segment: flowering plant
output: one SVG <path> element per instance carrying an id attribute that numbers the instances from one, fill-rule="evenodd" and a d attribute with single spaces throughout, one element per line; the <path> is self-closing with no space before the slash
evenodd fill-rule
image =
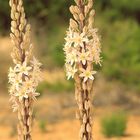
<path id="1" fill-rule="evenodd" d="M 93 17 L 95 13 L 91 6 L 91 2 L 93 1 L 89 0 L 89 2 L 86 6 L 85 4 L 84 13 L 81 13 L 81 12 L 78 6 L 72 6 L 71 5 L 70 10 L 74 17 L 74 19 L 70 19 L 70 26 L 67 32 L 67 34 L 65 38 L 66 42 L 64 46 L 64 49 L 66 57 L 66 70 L 68 79 L 73 78 L 75 73 L 78 73 L 80 76 L 82 72 L 83 73 L 82 67 L 84 67 L 84 69 L 88 69 L 86 72 L 88 71 L 89 74 L 85 74 L 83 78 L 87 79 L 87 80 L 83 80 L 86 82 L 88 79 L 91 79 L 88 75 L 92 75 L 93 76 L 96 72 L 92 70 L 93 68 L 89 66 L 94 63 L 101 65 L 100 52 L 101 54 L 100 44 L 100 40 L 97 33 L 98 31 L 95 27 L 94 29 L 92 25 L 93 23 Z M 82 27 L 81 26 L 80 22 L 84 23 Z M 84 19 L 87 18 L 88 18 L 88 20 Z M 77 0 L 77 4 L 78 4 L 78 0 Z M 92 80 L 94 79 L 93 77 Z"/>
<path id="2" fill-rule="evenodd" d="M 39 96 L 39 93 L 35 90 L 38 85 L 38 84 L 41 79 L 40 77 L 41 73 L 40 68 L 41 64 L 32 54 L 33 47 L 30 40 L 30 31 L 31 29 L 30 24 L 28 24 L 26 19 L 22 0 L 10 0 L 9 2 L 11 9 L 11 20 L 12 18 L 11 25 L 11 35 L 10 33 L 11 40 L 13 44 L 13 50 L 11 54 L 14 63 L 14 67 L 10 67 L 8 76 L 10 85 L 9 92 L 11 97 L 10 100 L 12 104 L 13 111 L 17 111 L 18 113 L 18 121 L 19 119 L 18 128 L 18 140 L 31 140 L 32 117 L 33 111 L 33 104 L 35 100 L 36 102 L 36 96 Z"/>
<path id="3" fill-rule="evenodd" d="M 36 92 L 36 87 L 38 86 L 38 82 L 41 80 L 40 75 L 40 67 L 41 65 L 34 57 L 32 62 L 31 60 L 31 65 L 29 66 L 27 66 L 27 62 L 25 62 L 21 64 L 16 64 L 14 68 L 10 68 L 8 78 L 9 76 L 9 83 L 11 84 L 10 89 L 9 91 L 11 96 L 11 100 L 13 103 L 13 109 L 14 111 L 18 110 L 18 106 L 15 105 L 17 105 L 16 101 L 18 100 L 20 103 L 24 98 L 28 99 L 29 97 L 36 101 L 36 96 L 39 96 L 40 94 Z"/>
<path id="4" fill-rule="evenodd" d="M 93 27 L 94 20 L 95 10 L 92 9 L 93 5 L 93 0 L 75 0 L 76 5 L 70 7 L 70 12 L 72 13 L 73 17 L 70 21 L 70 25 L 66 33 L 65 41 L 64 50 L 66 57 L 66 64 L 65 62 L 67 79 L 74 78 L 75 82 L 75 96 L 79 109 L 76 114 L 76 117 L 80 120 L 81 124 L 80 135 L 81 140 L 92 140 L 92 129 L 91 108 L 91 93 L 93 85 L 94 75 L 97 73 L 93 68 L 94 63 L 97 64 L 101 65 L 101 61 L 100 52 L 101 54 L 100 40 L 98 34 L 98 29 Z"/>

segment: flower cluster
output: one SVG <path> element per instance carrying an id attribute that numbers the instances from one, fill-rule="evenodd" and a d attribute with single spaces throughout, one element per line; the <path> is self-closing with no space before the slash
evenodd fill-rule
<path id="1" fill-rule="evenodd" d="M 17 111 L 18 117 L 19 122 L 17 127 L 18 133 L 18 139 L 25 139 L 32 140 L 31 135 L 33 116 L 33 108 L 34 102 L 39 94 L 36 90 L 38 83 L 41 79 L 40 78 L 41 74 L 40 69 L 41 64 L 35 59 L 32 54 L 33 50 L 33 46 L 32 46 L 30 38 L 31 26 L 27 22 L 24 10 L 23 1 L 24 0 L 9 0 L 9 2 L 11 9 L 11 32 L 10 34 L 11 40 L 13 44 L 13 50 L 11 54 L 14 63 L 14 67 L 10 68 L 8 77 L 9 79 L 10 86 L 9 91 L 11 96 L 10 100 L 12 104 L 13 111 Z"/>
<path id="2" fill-rule="evenodd" d="M 100 40 L 98 36 L 98 31 L 97 29 L 93 27 L 93 24 L 95 12 L 92 8 L 93 6 L 93 0 L 74 0 L 76 3 L 76 5 L 70 7 L 70 11 L 73 15 L 73 19 L 70 19 L 70 25 L 68 29 L 67 34 L 65 38 L 66 44 L 65 42 L 64 49 L 66 57 L 66 64 L 65 62 L 67 78 L 70 79 L 70 78 L 74 78 L 75 82 L 75 98 L 77 102 L 79 109 L 76 114 L 76 117 L 80 120 L 81 126 L 79 135 L 81 140 L 92 140 L 92 124 L 91 109 L 91 105 L 92 99 L 91 95 L 93 84 L 94 76 L 97 72 L 93 70 L 93 63 L 101 65 L 101 60 L 100 55 L 101 51 L 100 44 Z"/>
<path id="3" fill-rule="evenodd" d="M 13 109 L 15 112 L 18 108 L 18 104 L 17 103 L 22 101 L 24 97 L 26 99 L 30 97 L 31 98 L 34 100 L 36 100 L 36 96 L 39 96 L 39 93 L 36 92 L 36 87 L 38 86 L 38 82 L 41 80 L 40 75 L 40 68 L 41 64 L 34 58 L 33 59 L 30 63 L 32 64 L 29 66 L 28 67 L 27 62 L 25 62 L 21 64 L 17 64 L 14 68 L 10 68 L 9 71 L 9 76 L 8 74 L 9 79 L 9 83 L 11 84 L 9 91 L 11 96 L 11 100 L 13 103 Z"/>
<path id="4" fill-rule="evenodd" d="M 68 79 L 73 78 L 76 73 L 80 76 L 79 77 L 83 78 L 84 82 L 85 82 L 90 79 L 92 80 L 94 79 L 93 75 L 97 72 L 95 71 L 93 71 L 93 66 L 92 68 L 93 63 L 102 65 L 101 64 L 100 53 L 101 53 L 100 44 L 100 40 L 97 33 L 98 31 L 97 29 L 92 26 L 94 14 L 95 13 L 91 6 L 91 0 L 89 0 L 89 3 L 85 4 L 85 6 L 84 13 L 81 13 L 80 8 L 81 7 L 76 6 L 72 6 L 71 5 L 70 10 L 73 15 L 74 19 L 70 19 L 70 26 L 67 32 L 67 34 L 65 38 L 66 44 L 65 42 L 64 49 L 66 57 L 66 71 Z M 82 25 L 80 23 L 86 23 Z"/>
<path id="5" fill-rule="evenodd" d="M 11 54 L 13 61 L 15 65 L 14 68 L 10 68 L 8 77 L 10 85 L 11 85 L 9 90 L 11 97 L 11 99 L 10 99 L 13 104 L 13 106 L 14 110 L 20 109 L 19 108 L 24 100 L 25 99 L 27 99 L 36 100 L 36 96 L 37 96 L 40 94 L 36 92 L 36 88 L 40 79 L 40 68 L 41 64 L 32 56 L 33 47 L 31 43 L 30 36 L 31 28 L 30 24 L 28 24 L 26 19 L 23 4 L 23 0 L 10 0 L 9 2 L 11 9 L 11 20 L 12 18 L 11 25 L 11 32 L 10 34 L 11 40 L 13 44 L 13 50 Z"/>

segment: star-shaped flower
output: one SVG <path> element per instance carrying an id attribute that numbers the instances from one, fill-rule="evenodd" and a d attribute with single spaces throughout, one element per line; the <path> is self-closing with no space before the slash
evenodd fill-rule
<path id="1" fill-rule="evenodd" d="M 35 91 L 31 92 L 30 97 L 31 95 L 31 98 L 35 101 L 37 101 L 36 97 L 40 95 L 40 93 L 39 93 L 34 90 Z"/>
<path id="2" fill-rule="evenodd" d="M 78 34 L 80 33 L 75 32 L 72 40 L 73 40 L 74 46 L 75 47 L 79 46 L 82 47 L 84 46 L 84 43 L 88 43 L 89 41 L 87 37 L 86 37 L 84 33 Z"/>
<path id="3" fill-rule="evenodd" d="M 14 78 L 11 79 L 11 82 L 15 88 L 16 89 L 20 88 L 19 87 L 22 83 L 22 74 L 18 73 L 20 74 L 16 74 Z"/>
<path id="4" fill-rule="evenodd" d="M 75 67 L 70 66 L 72 65 L 66 64 L 67 76 L 68 81 L 69 79 L 74 77 L 74 76 L 77 71 L 76 67 L 74 66 Z"/>
<path id="5" fill-rule="evenodd" d="M 90 71 L 89 69 L 84 70 L 86 69 L 82 69 L 82 72 L 79 76 L 83 78 L 84 78 L 84 82 L 85 82 L 89 79 L 94 80 L 94 76 L 92 76 L 98 72 L 94 71 Z"/>
<path id="6" fill-rule="evenodd" d="M 73 32 L 69 27 L 69 30 L 67 32 L 67 36 L 65 38 L 66 41 L 65 46 L 71 46 L 73 42 L 72 38 L 73 40 Z"/>
<path id="7" fill-rule="evenodd" d="M 91 60 L 90 54 L 89 50 L 88 52 L 83 51 L 85 50 L 83 48 L 81 53 L 78 53 L 78 57 L 79 63 L 81 61 L 84 66 L 86 63 L 86 61 Z"/>
<path id="8" fill-rule="evenodd" d="M 72 65 L 75 63 L 73 62 L 77 62 L 77 54 L 75 50 L 71 51 L 73 52 L 67 54 L 66 57 L 66 62 L 71 64 Z"/>
<path id="9" fill-rule="evenodd" d="M 28 75 L 30 70 L 33 68 L 29 66 L 28 67 L 26 62 L 25 62 L 21 64 L 17 64 L 15 68 L 15 71 L 23 74 Z"/>
<path id="10" fill-rule="evenodd" d="M 40 67 L 42 65 L 34 56 L 33 59 L 31 62 L 34 66 L 34 67 L 37 66 L 35 67 Z"/>
<path id="11" fill-rule="evenodd" d="M 19 101 L 22 101 L 23 98 L 27 98 L 26 99 L 28 98 L 28 94 L 29 92 L 27 88 L 22 86 L 23 87 L 19 88 L 20 89 L 16 92 L 18 93 L 15 93 L 15 97 L 16 95 L 19 99 Z"/>

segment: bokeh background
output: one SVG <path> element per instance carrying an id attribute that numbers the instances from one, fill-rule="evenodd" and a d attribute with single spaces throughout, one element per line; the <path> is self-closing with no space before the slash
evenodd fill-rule
<path id="1" fill-rule="evenodd" d="M 96 140 L 140 140 L 140 0 L 95 0 L 94 8 L 96 9 L 95 26 L 99 28 L 99 34 L 101 35 L 102 53 L 103 64 L 102 67 L 96 66 L 95 67 L 98 73 L 94 82 L 93 95 L 93 119 L 94 117 L 93 133 Z M 74 99 L 74 85 L 73 81 L 67 81 L 65 76 L 64 67 L 64 59 L 63 48 L 65 33 L 68 27 L 68 22 L 71 15 L 69 11 L 69 6 L 74 3 L 73 0 L 24 0 L 24 3 L 27 17 L 32 26 L 32 41 L 35 47 L 35 53 L 43 64 L 43 75 L 44 79 L 37 89 L 41 94 L 35 106 L 33 134 L 33 139 L 36 140 L 42 139 L 55 140 L 78 140 L 78 135 L 79 123 L 75 118 L 76 103 Z M 10 66 L 12 66 L 12 61 L 10 55 L 12 49 L 12 45 L 9 38 L 10 28 L 10 9 L 8 4 L 8 0 L 0 0 L 0 140 L 12 140 L 16 139 L 16 125 L 17 121 L 16 116 L 12 111 L 9 101 L 7 77 L 7 72 Z M 123 135 L 120 137 L 115 137 L 119 135 Z"/>

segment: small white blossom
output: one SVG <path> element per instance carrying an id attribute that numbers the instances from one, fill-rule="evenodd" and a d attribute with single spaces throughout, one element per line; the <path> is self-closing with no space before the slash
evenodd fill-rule
<path id="1" fill-rule="evenodd" d="M 31 97 L 34 101 L 38 100 L 35 98 L 41 94 L 39 93 L 34 90 L 35 91 L 31 92 L 30 97 L 31 95 Z"/>
<path id="2" fill-rule="evenodd" d="M 11 85 L 9 89 L 10 96 L 11 94 L 12 96 L 15 92 L 17 88 L 17 87 L 14 86 L 16 85 Z"/>
<path id="3" fill-rule="evenodd" d="M 11 79 L 16 76 L 14 75 L 16 74 L 14 70 L 15 69 L 13 69 L 10 67 L 8 77 Z"/>
<path id="4" fill-rule="evenodd" d="M 16 72 L 22 73 L 23 74 L 28 75 L 30 70 L 33 68 L 29 66 L 28 67 L 26 62 L 25 62 L 22 64 L 17 64 L 15 68 Z"/>
<path id="5" fill-rule="evenodd" d="M 66 41 L 65 46 L 71 46 L 73 42 L 73 32 L 70 28 L 67 32 L 67 36 L 65 38 Z"/>
<path id="6" fill-rule="evenodd" d="M 86 37 L 84 33 L 78 34 L 80 33 L 75 32 L 72 40 L 73 40 L 74 46 L 74 47 L 81 46 L 79 47 L 84 47 L 84 43 L 88 43 L 89 41 L 87 37 Z"/>
<path id="7" fill-rule="evenodd" d="M 91 50 L 92 56 L 95 63 L 101 65 L 101 58 L 99 54 L 101 53 L 101 51 L 100 47 L 99 47 L 95 45 Z"/>
<path id="8" fill-rule="evenodd" d="M 17 90 L 18 88 L 22 83 L 22 74 L 18 73 L 20 74 L 17 74 L 12 80 L 14 81 L 12 81 L 14 86 L 15 86 Z"/>
<path id="9" fill-rule="evenodd" d="M 80 63 L 81 61 L 84 66 L 88 60 L 90 61 L 91 60 L 90 56 L 90 52 L 88 51 L 89 52 L 85 52 L 82 48 L 82 52 L 78 53 L 78 59 Z"/>
<path id="10" fill-rule="evenodd" d="M 92 71 L 87 69 L 86 70 L 82 69 L 82 72 L 79 76 L 83 78 L 84 78 L 84 82 L 85 82 L 89 79 L 94 80 L 94 79 L 93 75 L 96 74 L 96 71 Z"/>
<path id="11" fill-rule="evenodd" d="M 27 80 L 27 77 L 26 79 L 22 84 L 24 88 L 25 86 L 27 90 L 31 92 L 32 92 L 33 88 L 34 90 L 35 85 L 33 80 L 31 79 L 33 78 L 31 78 Z"/>
<path id="12" fill-rule="evenodd" d="M 15 96 L 19 98 L 19 101 L 22 101 L 23 98 L 28 98 L 29 96 L 28 97 L 29 90 L 28 92 L 27 88 L 22 86 L 20 89 L 19 87 L 19 89 L 15 94 Z"/>
<path id="13" fill-rule="evenodd" d="M 77 70 L 74 65 L 74 67 L 70 66 L 72 65 L 66 64 L 67 66 L 66 67 L 67 73 L 67 77 L 68 81 L 69 79 L 74 77 L 74 76 L 77 71 Z"/>
<path id="14" fill-rule="evenodd" d="M 31 65 L 32 63 L 34 67 L 36 67 L 40 68 L 42 65 L 34 56 L 33 59 L 31 62 Z"/>
<path id="15" fill-rule="evenodd" d="M 67 54 L 66 58 L 66 62 L 71 64 L 72 66 L 76 61 L 77 63 L 77 54 L 75 50 L 71 51 L 73 52 Z"/>
<path id="16" fill-rule="evenodd" d="M 64 51 L 66 55 L 72 52 L 72 50 L 73 50 L 71 46 L 66 46 L 65 44 L 63 51 L 64 49 Z"/>

